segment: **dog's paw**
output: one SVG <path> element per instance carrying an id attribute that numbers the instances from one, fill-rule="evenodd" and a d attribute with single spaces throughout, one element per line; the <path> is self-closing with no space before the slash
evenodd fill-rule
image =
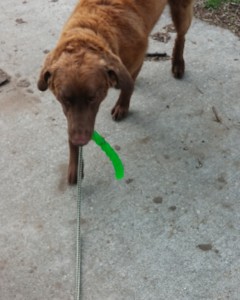
<path id="1" fill-rule="evenodd" d="M 117 105 L 114 106 L 111 112 L 112 117 L 114 121 L 119 121 L 126 117 L 128 113 L 128 108 L 123 107 L 117 104 Z"/>
<path id="2" fill-rule="evenodd" d="M 183 77 L 185 69 L 185 65 L 184 60 L 179 60 L 177 61 L 173 61 L 172 66 L 172 70 L 173 76 L 177 79 L 181 79 Z"/>

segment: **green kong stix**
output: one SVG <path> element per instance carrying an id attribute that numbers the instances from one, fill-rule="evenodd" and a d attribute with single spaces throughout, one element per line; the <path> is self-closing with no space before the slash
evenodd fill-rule
<path id="1" fill-rule="evenodd" d="M 116 152 L 110 145 L 98 132 L 94 131 L 92 136 L 92 140 L 97 144 L 108 157 L 111 161 L 113 165 L 115 172 L 115 176 L 117 180 L 119 180 L 123 179 L 124 175 L 124 168 L 123 164 L 121 160 Z"/>

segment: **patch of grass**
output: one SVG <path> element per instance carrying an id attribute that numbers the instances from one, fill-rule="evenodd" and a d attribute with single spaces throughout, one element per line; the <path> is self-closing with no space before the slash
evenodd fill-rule
<path id="1" fill-rule="evenodd" d="M 240 4 L 240 0 L 205 0 L 205 7 L 209 9 L 210 8 L 214 9 L 218 9 L 223 3 L 227 3 L 231 2 L 233 3 Z"/>
<path id="2" fill-rule="evenodd" d="M 215 9 L 219 8 L 222 3 L 224 0 L 206 0 L 205 5 L 206 8 L 211 8 Z"/>

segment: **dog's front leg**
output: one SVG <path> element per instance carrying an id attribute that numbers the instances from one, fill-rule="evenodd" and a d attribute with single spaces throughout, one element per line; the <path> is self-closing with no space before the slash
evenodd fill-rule
<path id="1" fill-rule="evenodd" d="M 78 164 L 79 146 L 73 145 L 70 140 L 69 143 L 69 158 L 68 175 L 68 183 L 72 185 L 77 183 Z M 82 170 L 82 177 L 84 176 L 83 169 Z M 82 168 L 84 168 L 83 165 Z"/>
<path id="2" fill-rule="evenodd" d="M 78 159 L 79 147 L 75 145 L 72 144 L 70 140 L 69 141 L 69 158 L 68 175 L 68 183 L 72 185 L 77 183 L 77 177 Z"/>
<path id="3" fill-rule="evenodd" d="M 108 58 L 109 61 L 108 66 L 108 71 L 110 86 L 121 90 L 118 100 L 113 108 L 111 112 L 113 120 L 118 121 L 122 119 L 127 116 L 129 108 L 130 100 L 131 97 L 134 89 L 134 80 L 133 78 L 125 66 L 124 66 L 119 58 L 113 55 L 109 57 Z"/>
<path id="4" fill-rule="evenodd" d="M 111 112 L 113 120 L 118 121 L 119 121 L 126 117 L 128 113 L 129 109 L 130 101 L 133 91 L 133 87 L 132 87 L 128 89 L 130 90 L 122 89 L 118 99 L 116 103 Z"/>

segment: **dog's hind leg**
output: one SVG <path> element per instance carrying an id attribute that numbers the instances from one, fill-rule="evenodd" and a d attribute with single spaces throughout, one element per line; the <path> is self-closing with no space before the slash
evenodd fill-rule
<path id="1" fill-rule="evenodd" d="M 190 26 L 192 18 L 193 4 L 193 0 L 169 0 L 170 9 L 172 17 L 173 23 L 174 23 L 177 34 L 173 51 L 172 60 L 172 73 L 175 78 L 182 78 L 184 74 L 185 69 L 185 65 L 183 56 L 185 40 L 185 36 Z"/>

